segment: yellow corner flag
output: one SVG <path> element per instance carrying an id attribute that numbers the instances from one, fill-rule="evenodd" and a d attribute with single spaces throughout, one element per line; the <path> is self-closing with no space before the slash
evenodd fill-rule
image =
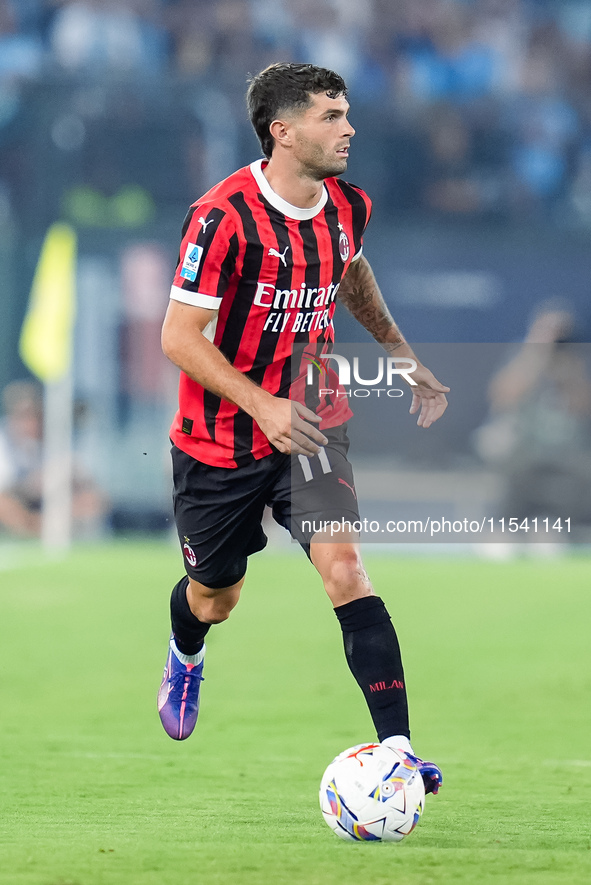
<path id="1" fill-rule="evenodd" d="M 22 327 L 18 352 L 26 366 L 44 383 L 56 381 L 65 375 L 70 368 L 73 348 L 73 328 L 76 306 L 76 263 L 77 241 L 75 229 L 64 223 L 55 223 L 48 230 L 40 254 L 32 286 L 28 308 Z"/>

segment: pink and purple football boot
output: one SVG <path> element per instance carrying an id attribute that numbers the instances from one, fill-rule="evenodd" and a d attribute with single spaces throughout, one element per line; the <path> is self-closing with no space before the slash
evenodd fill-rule
<path id="1" fill-rule="evenodd" d="M 173 638 L 171 642 L 161 685 L 158 694 L 158 710 L 163 727 L 169 736 L 176 740 L 183 740 L 189 737 L 194 729 L 199 711 L 199 698 L 205 652 L 205 644 L 197 657 L 197 663 L 185 664 L 178 659 L 172 648 Z"/>
<path id="2" fill-rule="evenodd" d="M 437 794 L 443 782 L 441 769 L 434 763 L 429 761 L 425 761 L 407 752 L 406 753 L 407 756 L 418 769 L 422 776 L 425 789 L 425 794 Z"/>

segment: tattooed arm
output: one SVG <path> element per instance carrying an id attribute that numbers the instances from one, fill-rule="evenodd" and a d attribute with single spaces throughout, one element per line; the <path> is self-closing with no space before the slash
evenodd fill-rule
<path id="1" fill-rule="evenodd" d="M 379 288 L 370 265 L 363 255 L 351 264 L 339 288 L 338 297 L 347 309 L 394 358 L 405 358 L 415 360 L 418 368 L 410 373 L 417 386 L 412 386 L 413 396 L 410 411 L 411 415 L 420 410 L 417 425 L 427 428 L 441 416 L 447 407 L 446 394 L 450 389 L 439 383 L 430 371 L 421 364 L 392 317 Z"/>
<path id="2" fill-rule="evenodd" d="M 386 350 L 391 351 L 401 346 L 406 341 L 394 321 L 384 300 L 370 265 L 363 255 L 351 264 L 339 288 L 338 297 L 351 314 L 359 321 Z"/>

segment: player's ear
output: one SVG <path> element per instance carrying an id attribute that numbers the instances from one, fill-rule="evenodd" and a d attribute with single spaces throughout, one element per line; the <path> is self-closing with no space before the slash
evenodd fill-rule
<path id="1" fill-rule="evenodd" d="M 269 127 L 270 134 L 274 138 L 278 145 L 281 145 L 286 147 L 290 147 L 292 143 L 292 129 L 288 122 L 283 120 L 274 120 Z"/>

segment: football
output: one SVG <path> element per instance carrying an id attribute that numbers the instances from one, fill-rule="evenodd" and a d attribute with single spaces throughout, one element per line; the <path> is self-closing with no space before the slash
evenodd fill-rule
<path id="1" fill-rule="evenodd" d="M 325 820 L 331 829 L 341 838 L 348 841 L 398 842 L 413 831 L 423 811 L 425 796 L 423 780 L 416 766 L 403 752 L 382 744 L 371 743 L 358 745 L 342 752 L 329 764 L 322 778 L 320 789 L 320 806 Z"/>

